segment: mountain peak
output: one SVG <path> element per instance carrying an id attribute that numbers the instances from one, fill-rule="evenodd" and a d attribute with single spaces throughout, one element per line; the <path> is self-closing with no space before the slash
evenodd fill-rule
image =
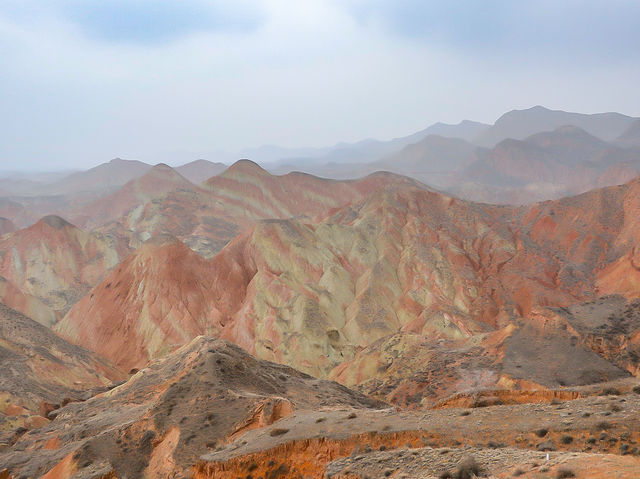
<path id="1" fill-rule="evenodd" d="M 161 169 L 168 170 L 173 170 L 173 168 L 167 164 L 165 163 L 159 163 L 155 165 L 154 165 L 152 169 L 163 170 Z"/>
<path id="2" fill-rule="evenodd" d="M 47 215 L 40 219 L 37 224 L 43 224 L 48 226 L 54 229 L 59 230 L 63 229 L 67 227 L 71 227 L 75 228 L 73 225 L 63 218 L 59 216 L 55 215 Z"/>
<path id="3" fill-rule="evenodd" d="M 145 182 L 149 180 L 154 181 L 160 180 L 178 183 L 191 184 L 188 180 L 181 175 L 177 170 L 164 163 L 158 163 L 152 167 L 149 171 L 139 178 L 132 180 L 132 182 Z"/>
<path id="4" fill-rule="evenodd" d="M 225 177 L 230 177 L 263 176 L 271 176 L 271 174 L 254 161 L 247 159 L 241 159 L 234 163 L 219 175 Z"/>

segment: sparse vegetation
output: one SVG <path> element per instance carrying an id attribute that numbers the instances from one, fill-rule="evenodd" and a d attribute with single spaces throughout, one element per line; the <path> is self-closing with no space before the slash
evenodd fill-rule
<path id="1" fill-rule="evenodd" d="M 602 396 L 613 395 L 617 396 L 621 395 L 621 393 L 619 389 L 611 387 L 606 387 L 608 388 L 603 389 L 601 393 L 599 394 Z"/>
<path id="2" fill-rule="evenodd" d="M 480 467 L 472 456 L 468 456 L 463 458 L 457 468 L 456 472 L 455 479 L 471 479 L 476 476 L 480 475 L 481 471 Z"/>
<path id="3" fill-rule="evenodd" d="M 571 444 L 574 440 L 574 438 L 570 435 L 563 435 L 561 439 L 561 443 L 566 445 Z"/>
<path id="4" fill-rule="evenodd" d="M 556 473 L 555 478 L 557 479 L 561 479 L 572 478 L 576 477 L 574 472 L 572 470 L 564 468 L 560 468 Z"/>

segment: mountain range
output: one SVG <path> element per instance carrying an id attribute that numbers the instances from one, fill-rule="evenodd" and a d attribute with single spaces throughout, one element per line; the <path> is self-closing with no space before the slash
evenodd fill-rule
<path id="1" fill-rule="evenodd" d="M 117 159 L 86 171 L 29 178 L 0 200 L 0 478 L 38 477 L 61 479 L 134 477 L 255 478 L 471 477 L 465 470 L 493 477 L 556 477 L 635 478 L 640 467 L 640 171 L 637 119 L 616 113 L 585 115 L 535 108 L 506 113 L 493 125 L 465 121 L 457 125 L 437 124 L 407 137 L 298 151 L 309 171 L 332 171 L 332 179 L 283 167 L 262 164 L 244 158 L 228 166 L 200 160 L 178 167 Z M 288 154 L 283 148 L 269 148 L 272 157 Z"/>

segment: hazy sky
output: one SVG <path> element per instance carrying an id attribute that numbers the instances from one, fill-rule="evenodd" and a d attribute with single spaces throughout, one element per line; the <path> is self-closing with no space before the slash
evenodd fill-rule
<path id="1" fill-rule="evenodd" d="M 0 0 L 0 169 L 89 167 L 117 156 L 150 162 L 205 158 L 215 160 L 214 151 L 270 144 L 289 146 L 320 146 L 372 137 L 383 139 L 410 134 L 436 121 L 455 122 L 465 119 L 492 122 L 505 111 L 541 104 L 551 108 L 585 112 L 614 111 L 640 116 L 640 0 L 479 1 L 377 0 Z"/>

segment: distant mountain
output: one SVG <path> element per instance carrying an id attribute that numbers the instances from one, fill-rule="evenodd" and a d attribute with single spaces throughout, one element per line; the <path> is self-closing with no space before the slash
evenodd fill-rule
<path id="1" fill-rule="evenodd" d="M 68 194 L 89 191 L 99 191 L 112 190 L 122 186 L 129 181 L 143 175 L 153 167 L 151 165 L 135 160 L 125 160 L 117 158 L 108 162 L 97 166 L 88 170 L 74 173 L 62 179 L 48 185 L 40 190 L 39 194 L 43 195 L 48 194 Z"/>
<path id="2" fill-rule="evenodd" d="M 467 166 L 477 160 L 477 147 L 462 139 L 456 138 L 448 138 L 438 135 L 430 134 L 420 141 L 407 146 L 398 152 L 376 162 L 371 165 L 377 168 L 410 175 L 417 173 L 442 172 L 453 172 Z"/>
<path id="3" fill-rule="evenodd" d="M 269 158 L 269 162 L 276 162 L 271 168 L 275 171 L 281 173 L 298 170 L 309 172 L 322 172 L 329 165 L 372 163 L 401 150 L 405 146 L 418 142 L 430 135 L 436 135 L 449 138 L 458 138 L 469 141 L 491 126 L 469 120 L 465 120 L 457 124 L 435 123 L 427 128 L 407 136 L 387 140 L 367 139 L 352 143 L 342 142 L 330 147 L 310 149 L 289 149 L 271 146 L 252 150 L 243 150 L 242 154 L 247 158 L 260 162 L 266 161 L 262 158 Z"/>
<path id="4" fill-rule="evenodd" d="M 150 200 L 161 196 L 173 190 L 180 189 L 192 190 L 196 188 L 194 184 L 189 181 L 168 165 L 162 163 L 149 168 L 143 176 L 137 177 L 129 181 L 118 190 L 91 203 L 76 211 L 74 218 L 74 223 L 89 229 L 117 220 L 136 207 L 141 207 Z"/>
<path id="5" fill-rule="evenodd" d="M 617 143 L 624 146 L 640 146 L 640 119 L 633 122 L 617 139 Z"/>
<path id="6" fill-rule="evenodd" d="M 504 203 L 525 203 L 581 193 L 600 186 L 623 183 L 633 177 L 631 170 L 640 171 L 640 149 L 626 149 L 618 147 L 599 139 L 580 128 L 573 126 L 563 126 L 552 131 L 535 134 L 523 140 L 509 139 L 503 140 L 490 150 L 479 151 L 479 159 L 458 172 L 446 190 L 471 200 Z"/>
<path id="7" fill-rule="evenodd" d="M 475 137 L 474 142 L 480 146 L 491 147 L 506 139 L 523 139 L 540 132 L 550 131 L 565 125 L 573 125 L 581 128 L 593 136 L 606 141 L 611 141 L 617 138 L 634 122 L 635 118 L 617 113 L 584 114 L 567 112 L 556 110 L 551 110 L 541 106 L 537 106 L 532 108 L 523 110 L 514 110 L 503 115 L 497 120 L 493 126 Z"/>
<path id="8" fill-rule="evenodd" d="M 419 133 L 422 135 L 436 135 L 448 138 L 458 138 L 470 142 L 475 138 L 489 129 L 491 125 L 468 120 L 464 120 L 457 124 L 449 124 L 438 122 Z"/>
<path id="9" fill-rule="evenodd" d="M 316 148 L 312 147 L 292 148 L 273 145 L 263 145 L 263 146 L 252 148 L 244 148 L 238 153 L 238 157 L 243 158 L 247 158 L 260 163 L 267 163 L 276 162 L 286 158 L 319 158 L 331 151 L 333 147 L 322 147 Z"/>
<path id="10" fill-rule="evenodd" d="M 194 184 L 198 184 L 220 173 L 226 169 L 227 165 L 220 163 L 216 163 L 201 159 L 174 168 L 178 173 Z"/>

